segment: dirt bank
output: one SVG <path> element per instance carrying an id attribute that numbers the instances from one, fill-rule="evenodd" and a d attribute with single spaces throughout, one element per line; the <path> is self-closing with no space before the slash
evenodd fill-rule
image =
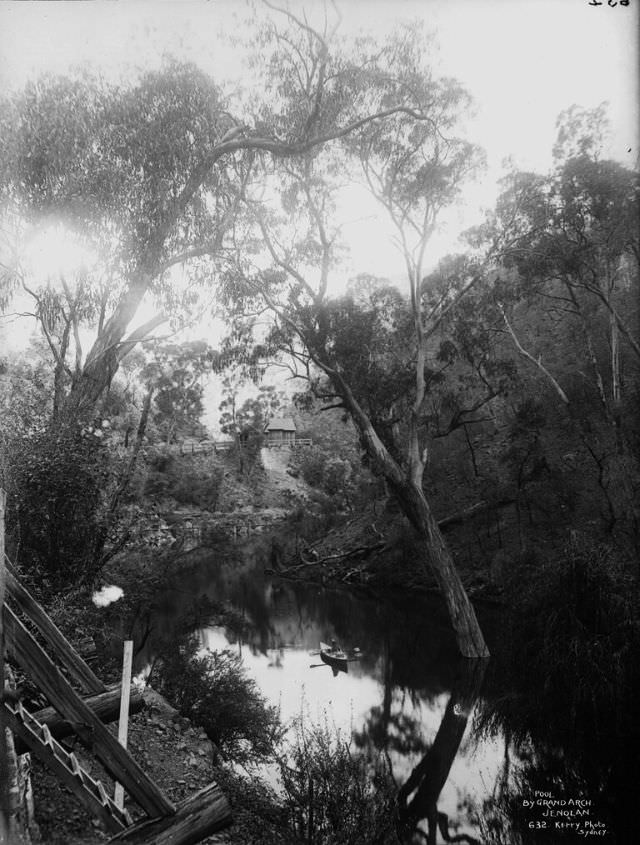
<path id="1" fill-rule="evenodd" d="M 132 755 L 171 801 L 178 802 L 215 780 L 212 744 L 203 731 L 183 717 L 152 689 L 144 691 L 145 709 L 130 719 L 128 747 Z M 54 776 L 36 760 L 33 760 L 32 780 L 34 791 L 36 819 L 40 832 L 42 845 L 93 845 L 107 841 L 109 837 L 100 824 Z M 82 766 L 101 779 L 108 793 L 113 795 L 114 783 L 79 745 L 74 749 Z M 140 813 L 136 805 L 126 801 L 125 806 L 134 817 Z M 202 841 L 206 843 L 220 842 L 219 838 L 211 837 Z M 116 734 L 117 729 L 112 725 L 110 729 Z"/>

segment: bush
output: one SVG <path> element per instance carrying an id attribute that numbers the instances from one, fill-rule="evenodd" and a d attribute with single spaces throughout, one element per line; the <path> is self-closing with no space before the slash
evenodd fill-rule
<path id="1" fill-rule="evenodd" d="M 152 456 L 149 462 L 149 470 L 145 486 L 145 495 L 161 498 L 170 497 L 180 504 L 210 510 L 216 510 L 222 484 L 224 472 L 212 459 L 207 460 L 200 456 L 195 458 L 185 457 L 178 458 L 161 450 Z"/>
<path id="2" fill-rule="evenodd" d="M 637 655 L 640 644 L 640 615 L 638 611 L 638 581 L 623 559 L 606 545 L 598 545 L 574 533 L 559 559 L 537 564 L 533 561 L 515 573 L 507 591 L 514 605 L 511 636 L 516 663 L 514 674 L 525 667 L 524 685 L 542 683 L 545 691 L 552 693 L 554 702 L 571 702 L 565 709 L 563 731 L 573 736 L 590 736 L 604 730 L 601 720 L 603 713 L 607 713 L 607 729 L 612 726 L 623 735 L 631 730 L 631 724 L 615 724 L 616 717 L 625 718 L 619 705 L 639 681 Z M 537 695 L 532 698 L 531 715 L 532 723 L 545 718 Z"/>
<path id="3" fill-rule="evenodd" d="M 201 726 L 223 755 L 240 764 L 263 762 L 273 758 L 275 744 L 282 734 L 278 710 L 268 705 L 260 693 L 255 682 L 247 676 L 239 656 L 228 651 L 216 652 L 199 655 L 197 641 L 192 636 L 180 647 L 156 661 L 149 680 L 158 691 L 167 698 L 180 713 Z"/>
<path id="4" fill-rule="evenodd" d="M 318 446 L 293 451 L 289 463 L 291 473 L 296 477 L 302 477 L 307 484 L 329 499 L 333 510 L 341 510 L 350 509 L 369 500 L 374 492 L 374 486 L 370 474 L 362 466 L 355 451 L 344 454 L 336 454 L 335 450 Z"/>
<path id="5" fill-rule="evenodd" d="M 308 728 L 301 719 L 296 726 L 295 738 L 280 762 L 280 769 L 288 829 L 297 841 L 303 841 L 312 845 L 391 845 L 399 842 L 394 825 L 396 788 L 387 763 L 381 756 L 371 757 L 353 752 L 350 744 L 344 740 L 339 730 L 333 730 L 326 724 Z"/>
<path id="6" fill-rule="evenodd" d="M 107 518 L 105 492 L 112 481 L 113 471 L 102 431 L 58 427 L 16 439 L 12 445 L 9 475 L 8 529 L 27 569 L 35 569 L 57 589 L 75 580 L 86 581 L 94 576 L 101 550 L 100 540 L 103 536 L 103 524 Z"/>

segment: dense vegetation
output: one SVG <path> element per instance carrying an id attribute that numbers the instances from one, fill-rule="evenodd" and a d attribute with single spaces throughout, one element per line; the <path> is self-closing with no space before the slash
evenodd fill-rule
<path id="1" fill-rule="evenodd" d="M 193 67 L 172 64 L 122 86 L 93 79 L 46 79 L 7 99 L 3 113 L 1 184 L 7 238 L 3 264 L 3 303 L 8 305 L 19 289 L 27 298 L 41 339 L 25 361 L 4 359 L 3 389 L 12 409 L 3 427 L 5 483 L 10 495 L 10 529 L 30 568 L 48 567 L 61 577 L 93 576 L 127 540 L 126 501 L 135 494 L 136 466 L 151 437 L 172 444 L 180 432 L 200 435 L 203 373 L 236 367 L 226 381 L 222 429 L 234 437 L 240 474 L 252 478 L 264 419 L 279 403 L 275 392 L 236 406 L 240 371 L 259 379 L 273 360 L 307 382 L 311 394 L 343 411 L 355 425 L 364 459 L 386 486 L 421 539 L 417 558 L 435 578 L 446 600 L 463 655 L 485 654 L 487 647 L 435 515 L 443 502 L 459 508 L 516 506 L 520 548 L 527 544 L 527 525 L 543 523 L 545 540 L 563 543 L 570 521 L 630 553 L 638 545 L 638 207 L 635 175 L 601 156 L 604 115 L 570 109 L 559 118 L 554 168 L 550 174 L 511 173 L 487 222 L 468 234 L 468 254 L 449 257 L 428 273 L 427 246 L 440 212 L 463 195 L 465 182 L 482 166 L 482 152 L 458 134 L 457 123 L 469 99 L 457 82 L 432 76 L 420 47 L 420 32 L 401 29 L 378 51 L 366 40 L 351 44 L 308 29 L 290 13 L 277 25 L 269 23 L 262 34 L 265 98 L 250 103 L 255 123 L 240 130 L 218 85 Z M 339 260 L 340 192 L 344 179 L 361 179 L 395 227 L 407 276 L 408 296 L 387 280 L 358 275 L 341 298 L 331 293 Z M 94 492 L 83 501 L 83 529 L 70 543 L 55 536 L 64 517 L 46 456 L 59 442 Z M 200 307 L 205 289 L 230 331 L 217 352 L 203 343 L 148 342 L 170 312 L 176 325 Z M 337 454 L 332 463 L 312 455 L 298 471 L 347 509 L 356 494 L 358 457 Z M 84 256 L 81 264 L 34 280 L 23 245 L 40 231 L 69 239 Z M 159 313 L 128 333 L 129 324 L 146 294 L 155 294 Z M 182 265 L 187 285 L 173 285 L 170 269 Z M 56 470 L 63 490 L 69 475 L 62 463 Z M 111 447 L 98 440 L 108 425 Z M 33 473 L 21 456 L 33 454 Z M 85 355 L 86 331 L 94 334 Z"/>
<path id="2" fill-rule="evenodd" d="M 554 737 L 571 737 L 566 753 L 577 760 L 580 737 L 602 736 L 621 754 L 620 737 L 638 734 L 616 702 L 637 688 L 640 527 L 640 267 L 638 174 L 605 157 L 606 111 L 569 108 L 559 116 L 552 168 L 546 173 L 511 171 L 487 220 L 465 235 L 466 250 L 430 266 L 427 246 L 443 211 L 464 197 L 465 187 L 483 164 L 483 154 L 458 128 L 470 98 L 456 81 L 435 77 L 425 58 L 420 31 L 403 28 L 379 44 L 365 38 L 351 43 L 283 12 L 254 34 L 253 64 L 263 83 L 248 100 L 191 66 L 173 62 L 119 85 L 90 77 L 46 78 L 2 99 L 0 114 L 0 307 L 19 308 L 31 318 L 29 345 L 0 357 L 0 485 L 8 491 L 7 549 L 26 579 L 57 612 L 69 585 L 93 585 L 107 566 L 145 548 L 153 520 L 177 507 L 219 512 L 246 503 L 266 507 L 260 454 L 265 423 L 274 413 L 290 415 L 313 447 L 293 454 L 288 471 L 311 487 L 310 502 L 291 516 L 294 532 L 319 531 L 378 505 L 397 532 L 396 554 L 411 563 L 410 584 L 430 578 L 442 592 L 462 656 L 487 657 L 487 642 L 467 593 L 471 584 L 506 603 L 509 649 L 495 637 L 496 660 L 513 683 L 508 691 L 488 684 L 480 725 L 487 733 L 505 727 L 522 747 L 551 720 L 547 702 L 568 701 L 563 718 L 553 718 Z M 301 733 L 287 756 L 277 750 L 278 721 L 231 654 L 201 657 L 189 641 L 158 659 L 156 683 L 179 708 L 206 728 L 223 754 L 245 763 L 280 757 L 285 797 L 259 796 L 277 842 L 287 835 L 319 842 L 392 842 L 399 832 L 386 827 L 393 788 L 380 751 L 364 757 L 325 731 Z M 367 188 L 395 230 L 403 282 L 359 274 L 342 287 L 342 187 L 351 180 Z M 209 439 L 204 423 L 204 385 L 213 374 L 221 382 L 220 431 L 234 441 L 228 455 L 184 461 L 179 444 Z M 71 269 L 50 268 L 43 278 L 29 264 L 29 242 L 43 235 L 64 240 L 84 257 Z M 225 327 L 218 346 L 157 335 L 160 325 L 178 331 L 206 310 Z M 339 813 L 324 788 L 329 779 L 353 799 L 350 814 Z M 275 384 L 274 367 L 287 371 L 300 391 L 286 396 Z M 516 798 L 505 788 L 485 817 L 495 819 Z M 131 328 L 135 315 L 151 299 L 158 312 Z M 408 828 L 429 801 L 404 806 Z M 540 772 L 531 761 L 529 784 L 539 784 Z"/>

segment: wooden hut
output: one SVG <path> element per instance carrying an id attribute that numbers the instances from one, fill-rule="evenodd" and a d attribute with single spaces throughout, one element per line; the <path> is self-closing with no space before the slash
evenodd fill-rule
<path id="1" fill-rule="evenodd" d="M 296 435 L 296 427 L 293 419 L 284 417 L 282 418 L 274 418 L 269 421 L 264 429 L 267 440 L 267 446 L 281 446 L 286 445 L 291 446 L 295 445 Z"/>

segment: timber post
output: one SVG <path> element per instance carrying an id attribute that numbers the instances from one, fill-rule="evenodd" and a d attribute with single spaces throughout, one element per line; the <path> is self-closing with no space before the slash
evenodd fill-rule
<path id="1" fill-rule="evenodd" d="M 128 732 L 129 708 L 133 651 L 133 640 L 124 641 L 123 660 L 122 684 L 118 732 L 118 740 L 123 747 L 127 748 Z M 118 781 L 115 786 L 115 803 L 120 809 L 124 809 L 124 786 Z"/>
<path id="2" fill-rule="evenodd" d="M 177 805 L 176 812 L 173 817 L 163 817 L 141 821 L 121 832 L 110 839 L 108 843 L 127 843 L 127 845 L 190 845 L 199 841 L 204 837 L 220 831 L 230 826 L 232 822 L 232 814 L 227 798 L 217 784 L 210 784 Z"/>

